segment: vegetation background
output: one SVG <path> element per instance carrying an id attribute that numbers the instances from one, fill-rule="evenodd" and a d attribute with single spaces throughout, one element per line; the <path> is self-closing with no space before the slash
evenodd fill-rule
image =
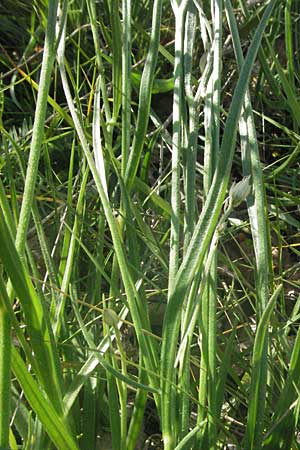
<path id="1" fill-rule="evenodd" d="M 0 449 L 61 450 L 207 449 L 284 450 L 299 449 L 300 373 L 299 217 L 300 87 L 300 3 L 296 0 L 275 1 L 239 0 L 102 0 L 7 0 L 0 5 L 0 357 Z"/>

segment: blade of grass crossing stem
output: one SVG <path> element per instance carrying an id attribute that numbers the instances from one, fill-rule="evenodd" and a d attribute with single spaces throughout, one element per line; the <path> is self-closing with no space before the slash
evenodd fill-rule
<path id="1" fill-rule="evenodd" d="M 21 303 L 25 318 L 28 333 L 30 337 L 32 348 L 34 352 L 38 370 L 37 376 L 58 414 L 63 414 L 62 399 L 62 378 L 59 360 L 47 314 L 44 304 L 44 300 L 38 296 L 27 272 L 18 254 L 14 244 L 10 236 L 1 211 L 0 212 L 0 258 L 9 277 L 12 285 Z"/>
<path id="2" fill-rule="evenodd" d="M 259 322 L 254 342 L 252 361 L 251 388 L 250 390 L 249 403 L 247 425 L 245 440 L 245 450 L 256 450 L 261 448 L 262 436 L 257 434 L 257 430 L 261 430 L 262 426 L 262 423 L 258 424 L 258 420 L 262 422 L 262 418 L 259 411 L 261 404 L 264 400 L 262 397 L 262 391 L 260 388 L 260 383 L 265 383 L 264 379 L 265 375 L 265 370 L 263 366 L 267 364 L 267 359 L 264 357 L 266 344 L 267 331 L 269 324 L 271 315 L 276 303 L 277 298 L 282 289 L 282 285 L 279 285 L 274 292 L 263 312 L 261 319 Z"/>
<path id="3" fill-rule="evenodd" d="M 206 420 L 201 422 L 192 429 L 179 443 L 175 448 L 174 450 L 184 450 L 188 448 L 191 448 L 190 445 L 189 441 L 191 441 L 199 431 L 202 427 L 204 427 Z M 188 445 L 189 443 L 189 447 L 187 447 Z"/>
<path id="4" fill-rule="evenodd" d="M 134 181 L 139 165 L 144 143 L 147 128 L 149 119 L 152 90 L 159 45 L 160 39 L 161 13 L 163 0 L 155 0 L 153 6 L 153 11 L 151 32 L 149 48 L 142 75 L 139 94 L 139 98 L 138 113 L 135 133 L 131 151 L 126 170 L 125 183 L 130 189 Z"/>
<path id="5" fill-rule="evenodd" d="M 54 261 L 52 257 L 44 227 L 43 226 L 36 200 L 34 199 L 32 207 L 32 214 L 34 222 L 35 228 L 39 243 L 43 260 L 46 270 L 46 274 L 43 281 L 43 285 L 37 284 L 37 288 L 41 287 L 42 297 L 45 290 L 48 277 L 49 277 L 50 286 L 52 302 L 58 303 L 59 295 L 56 288 L 59 284 L 57 275 L 58 271 Z M 40 276 L 39 272 L 35 278 L 38 280 Z M 52 323 L 50 315 L 50 322 Z M 33 275 L 33 269 L 32 272 Z"/>
<path id="6" fill-rule="evenodd" d="M 225 126 L 217 167 L 209 193 L 185 256 L 177 274 L 174 285 L 166 310 L 163 329 L 161 364 L 162 412 L 162 428 L 164 436 L 165 450 L 171 450 L 175 446 L 172 432 L 172 424 L 170 420 L 171 384 L 174 379 L 174 366 L 179 325 L 180 307 L 195 273 L 203 260 L 218 219 L 226 193 L 235 146 L 237 127 L 245 94 L 253 66 L 265 27 L 273 9 L 274 4 L 272 1 L 266 8 L 262 19 L 257 29 L 251 44 L 236 87 Z"/>
<path id="7" fill-rule="evenodd" d="M 64 398 L 64 407 L 66 415 L 68 414 L 72 407 L 81 389 L 84 384 L 89 378 L 97 366 L 100 362 L 98 356 L 97 358 L 97 353 L 104 356 L 109 349 L 109 345 L 108 338 L 104 337 L 99 344 L 95 349 L 91 349 L 91 354 L 81 368 L 77 374 L 74 378 L 71 384 L 67 389 Z M 123 326 L 123 321 L 124 321 L 128 315 L 128 309 L 124 306 L 119 315 L 120 318 L 119 327 Z M 113 336 L 110 337 L 113 339 Z"/>
<path id="8" fill-rule="evenodd" d="M 73 104 L 73 100 L 70 91 L 65 69 L 64 60 L 65 28 L 63 34 L 58 50 L 58 62 L 64 91 L 67 101 L 75 126 L 76 130 L 95 182 L 103 208 L 111 233 L 115 251 L 117 256 L 120 270 L 125 289 L 129 307 L 133 320 L 138 340 L 143 352 L 147 366 L 151 374 L 156 371 L 156 366 L 152 356 L 153 352 L 151 338 L 143 333 L 143 319 L 140 315 L 137 303 L 141 301 L 131 276 L 122 242 L 121 242 L 117 224 L 97 170 L 84 133 Z M 157 387 L 157 380 L 151 375 L 151 385 L 153 388 Z M 159 404 L 159 397 L 155 394 L 155 401 Z"/>
<path id="9" fill-rule="evenodd" d="M 283 163 L 278 166 L 273 170 L 271 172 L 268 178 L 276 178 L 292 165 L 296 159 L 298 159 L 300 151 L 300 141 L 295 147 L 294 149 L 284 161 Z"/>
<path id="10" fill-rule="evenodd" d="M 122 199 L 126 213 L 127 240 L 128 251 L 131 256 L 130 262 L 133 269 L 133 274 L 132 275 L 136 284 L 138 283 L 140 274 L 139 270 L 134 270 L 136 268 L 140 266 L 140 260 L 141 262 L 140 253 L 140 249 L 138 243 L 138 237 L 136 232 L 136 228 L 134 222 L 134 216 L 137 216 L 138 212 L 135 207 L 134 203 L 129 196 L 121 177 L 119 177 L 119 182 L 121 189 L 122 195 Z M 142 301 L 137 304 L 139 311 L 140 316 L 143 317 L 143 322 L 144 328 L 150 331 L 151 330 L 151 326 L 149 318 L 149 314 L 147 308 L 147 304 L 144 291 L 142 284 L 139 288 L 139 294 Z M 157 365 L 156 357 L 157 356 L 155 351 L 153 354 L 153 359 Z"/>
<path id="11" fill-rule="evenodd" d="M 132 377 L 125 375 L 114 367 L 109 364 L 100 353 L 99 351 L 95 351 L 95 352 L 100 364 L 113 375 L 119 380 L 126 383 L 131 386 L 136 388 L 140 388 L 150 392 L 158 394 L 159 390 L 135 381 Z M 83 335 L 90 349 L 96 349 L 93 339 L 91 335 L 88 331 L 83 321 L 79 311 L 75 300 L 72 294 L 72 305 L 78 322 Z M 108 339 L 108 343 L 111 339 L 111 335 Z M 111 334 L 111 331 L 108 332 Z"/>
<path id="12" fill-rule="evenodd" d="M 10 414 L 10 403 L 11 381 L 11 325 L 10 316 L 3 301 L 3 297 L 6 293 L 4 282 L 1 273 L 0 276 L 0 412 L 0 448 L 9 448 L 9 436 Z"/>

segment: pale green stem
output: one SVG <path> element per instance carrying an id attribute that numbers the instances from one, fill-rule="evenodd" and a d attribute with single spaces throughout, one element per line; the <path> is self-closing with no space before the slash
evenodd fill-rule
<path id="1" fill-rule="evenodd" d="M 143 149 L 149 118 L 153 82 L 158 52 L 160 36 L 162 0 L 154 0 L 151 32 L 149 49 L 143 71 L 140 85 L 139 98 L 138 113 L 135 134 L 126 170 L 125 183 L 131 188 L 133 183 L 139 166 L 141 155 Z"/>
<path id="2" fill-rule="evenodd" d="M 170 296 L 173 289 L 174 280 L 178 269 L 179 260 L 180 232 L 180 164 L 182 148 L 183 105 L 184 83 L 183 61 L 184 43 L 184 26 L 187 3 L 185 0 L 181 5 L 174 10 L 175 18 L 175 47 L 174 70 L 174 84 L 173 107 L 173 127 L 172 150 L 172 166 L 171 189 L 171 207 L 172 211 L 171 216 L 170 246 L 169 263 L 169 276 L 168 291 Z"/>
<path id="3" fill-rule="evenodd" d="M 124 178 L 125 175 L 128 159 L 130 146 L 131 126 L 131 0 L 123 0 L 122 4 L 123 22 L 123 40 L 122 63 L 122 169 L 121 173 Z"/>
<path id="4" fill-rule="evenodd" d="M 24 250 L 31 211 L 36 183 L 41 148 L 44 136 L 44 124 L 46 115 L 47 101 L 51 79 L 51 75 L 56 54 L 56 42 L 55 35 L 58 0 L 49 0 L 47 25 L 42 63 L 36 109 L 35 118 L 34 122 L 27 170 L 26 175 L 23 198 L 17 231 L 16 240 L 16 248 L 21 255 Z"/>
<path id="5" fill-rule="evenodd" d="M 101 53 L 101 49 L 99 37 L 98 32 L 96 11 L 95 0 L 87 0 L 87 5 L 91 26 L 94 43 L 96 58 L 97 67 L 100 75 L 101 85 L 101 91 L 104 107 L 106 117 L 106 121 L 109 123 L 111 119 L 111 112 L 109 104 L 105 82 L 105 77 L 104 70 Z"/>
<path id="6" fill-rule="evenodd" d="M 178 270 L 179 262 L 180 234 L 180 176 L 181 170 L 180 166 L 183 143 L 184 111 L 184 73 L 183 66 L 184 44 L 184 30 L 186 13 L 188 2 L 183 0 L 180 5 L 172 4 L 175 17 L 175 47 L 174 70 L 173 118 L 172 155 L 171 184 L 171 216 L 170 239 L 169 266 L 168 295 L 169 298 L 173 290 L 174 282 Z M 163 437 L 165 445 L 174 446 L 177 440 L 178 425 L 181 429 L 181 425 L 178 422 L 178 412 L 176 409 L 176 394 L 173 387 L 170 396 L 170 401 L 171 405 L 169 410 L 168 427 L 172 427 L 172 434 L 168 433 L 163 427 Z M 175 369 L 173 375 L 173 381 L 175 381 Z"/>

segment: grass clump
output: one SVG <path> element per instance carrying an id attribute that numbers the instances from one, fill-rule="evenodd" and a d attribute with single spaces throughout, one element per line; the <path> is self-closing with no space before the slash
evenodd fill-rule
<path id="1" fill-rule="evenodd" d="M 205 1 L 185 0 L 144 2 L 116 1 L 52 1 L 35 4 L 20 2 L 22 15 L 20 25 L 9 1 L 10 15 L 0 9 L 2 27 L 1 78 L 0 285 L 1 293 L 0 316 L 0 447 L 7 449 L 166 449 L 246 449 L 298 449 L 299 297 L 299 181 L 299 120 L 298 7 L 296 2 Z M 16 42 L 8 40 L 11 29 L 16 29 Z M 26 28 L 21 39 L 18 27 Z"/>

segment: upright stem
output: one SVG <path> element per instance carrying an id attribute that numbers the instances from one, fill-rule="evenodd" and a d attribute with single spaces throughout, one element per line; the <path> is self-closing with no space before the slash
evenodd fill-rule
<path id="1" fill-rule="evenodd" d="M 126 169 L 125 181 L 127 186 L 131 188 L 135 178 L 139 165 L 145 139 L 149 118 L 153 82 L 158 52 L 160 37 L 161 16 L 162 4 L 162 0 L 154 0 L 153 7 L 152 25 L 149 49 L 145 63 L 142 75 L 139 94 L 139 101 L 136 128 L 133 142 Z"/>
<path id="2" fill-rule="evenodd" d="M 122 63 L 122 176 L 125 177 L 126 168 L 129 154 L 130 142 L 131 120 L 131 0 L 123 0 L 122 4 L 123 22 L 123 40 Z"/>
<path id="3" fill-rule="evenodd" d="M 179 265 L 180 231 L 180 164 L 183 138 L 182 134 L 184 115 L 184 73 L 183 66 L 184 44 L 184 30 L 186 13 L 188 4 L 188 0 L 183 0 L 180 4 L 173 2 L 172 5 L 175 17 L 175 47 L 174 70 L 173 118 L 172 158 L 171 195 L 171 221 L 170 242 L 169 265 L 168 295 L 169 299 L 174 289 L 174 284 Z M 176 393 L 174 387 L 176 380 L 176 374 L 174 369 L 172 375 L 168 380 L 170 386 L 169 407 L 162 401 L 162 427 L 165 449 L 170 450 L 174 448 L 177 441 L 177 418 L 176 414 L 177 410 Z"/>
<path id="4" fill-rule="evenodd" d="M 10 414 L 11 370 L 11 325 L 10 316 L 6 308 L 2 296 L 7 295 L 2 277 L 0 275 L 0 448 L 7 449 L 9 448 L 9 426 Z"/>
<path id="5" fill-rule="evenodd" d="M 52 70 L 56 54 L 56 41 L 55 37 L 58 0 L 49 0 L 47 24 L 43 56 L 40 79 L 37 100 L 35 116 L 32 135 L 28 165 L 26 175 L 23 198 L 20 214 L 16 238 L 16 248 L 21 255 L 25 249 L 26 236 L 30 218 L 31 210 L 36 183 L 40 153 L 44 135 L 44 124 L 46 115 L 47 101 L 51 79 Z"/>
<path id="6" fill-rule="evenodd" d="M 212 4 L 213 29 L 214 35 L 214 40 L 212 80 L 212 94 L 211 127 L 211 144 L 207 162 L 206 162 L 211 169 L 207 172 L 212 174 L 207 180 L 207 186 L 211 186 L 213 176 L 217 166 L 218 156 L 220 148 L 220 110 L 221 88 L 222 56 L 222 0 L 215 0 Z M 216 317 L 217 285 L 216 287 L 217 254 L 215 250 L 212 261 L 210 273 L 208 280 L 208 315 L 207 319 L 208 327 L 208 370 L 207 374 L 208 378 L 208 409 L 209 411 L 208 422 L 209 450 L 215 450 L 217 435 L 216 428 L 216 391 L 215 387 L 217 383 L 216 364 Z"/>
<path id="7" fill-rule="evenodd" d="M 173 108 L 173 129 L 172 152 L 172 168 L 171 191 L 171 210 L 172 208 L 171 219 L 170 247 L 169 264 L 169 279 L 168 288 L 169 296 L 172 291 L 175 277 L 178 270 L 179 253 L 180 213 L 180 163 L 182 147 L 182 133 L 183 111 L 184 79 L 183 64 L 184 36 L 184 22 L 186 11 L 186 1 L 174 10 L 175 18 L 175 47 L 174 70 L 174 85 Z"/>
<path id="8" fill-rule="evenodd" d="M 98 70 L 101 77 L 101 91 L 107 123 L 111 120 L 111 113 L 108 99 L 106 86 L 105 81 L 103 64 L 101 54 L 101 49 L 98 32 L 96 11 L 95 0 L 87 0 L 87 7 L 91 24 L 91 27 L 94 43 L 96 57 L 96 61 Z"/>

